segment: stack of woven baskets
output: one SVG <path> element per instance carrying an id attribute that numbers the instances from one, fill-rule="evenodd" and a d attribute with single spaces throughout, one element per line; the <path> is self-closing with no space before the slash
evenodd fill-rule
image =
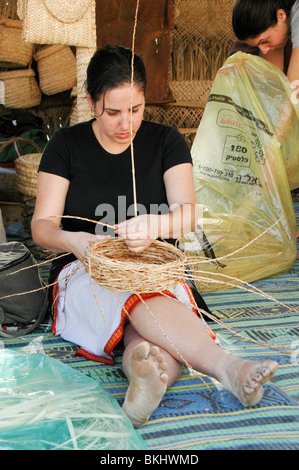
<path id="1" fill-rule="evenodd" d="M 42 153 L 36 153 L 34 154 L 30 154 L 24 155 L 20 157 L 15 160 L 16 174 L 15 182 L 16 186 L 21 193 L 27 196 L 35 197 L 36 195 L 37 182 L 38 168 Z"/>
<path id="2" fill-rule="evenodd" d="M 24 43 L 22 39 L 22 22 L 17 20 L 8 19 L 0 25 L 0 66 L 2 70 L 0 73 L 0 79 L 1 97 L 0 101 L 5 107 L 12 108 L 27 108 L 35 106 L 39 104 L 41 100 L 41 92 L 35 78 L 35 72 L 29 65 L 32 59 L 33 51 L 33 45 Z"/>
<path id="3" fill-rule="evenodd" d="M 36 259 L 45 259 L 51 254 L 48 250 L 36 245 L 32 238 L 31 231 L 31 222 L 35 207 L 37 186 L 38 169 L 42 153 L 38 153 L 34 154 L 29 154 L 21 156 L 15 160 L 16 172 L 15 181 L 15 185 L 22 195 L 22 213 L 23 235 L 23 242 L 30 250 Z"/>
<path id="4" fill-rule="evenodd" d="M 76 83 L 77 78 L 76 63 L 76 58 L 70 47 L 66 45 L 53 45 L 40 47 L 35 51 L 37 46 L 33 44 L 24 42 L 22 38 L 22 21 L 13 19 L 8 19 L 0 24 L 0 104 L 2 104 L 7 108 L 31 108 L 39 105 L 42 97 L 42 92 L 46 95 L 53 95 L 71 89 Z M 33 66 L 33 58 L 36 61 L 38 77 Z"/>

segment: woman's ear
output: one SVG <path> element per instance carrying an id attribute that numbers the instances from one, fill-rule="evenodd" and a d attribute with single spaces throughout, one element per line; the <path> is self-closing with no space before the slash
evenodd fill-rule
<path id="1" fill-rule="evenodd" d="M 89 105 L 91 112 L 94 113 L 94 104 L 92 99 L 89 93 L 89 92 L 86 91 L 86 95 L 87 101 Z"/>
<path id="2" fill-rule="evenodd" d="M 278 11 L 277 9 L 277 20 L 280 21 L 285 22 L 287 18 L 287 14 L 286 13 L 283 9 L 279 9 Z"/>

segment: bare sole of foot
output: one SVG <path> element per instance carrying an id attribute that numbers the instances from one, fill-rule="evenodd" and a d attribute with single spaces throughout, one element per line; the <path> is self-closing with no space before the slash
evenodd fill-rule
<path id="1" fill-rule="evenodd" d="M 166 391 L 168 377 L 166 372 L 167 365 L 162 354 L 157 346 L 152 346 L 146 342 L 141 342 L 133 351 L 127 367 L 130 380 L 130 384 L 126 394 L 125 401 L 122 408 L 131 421 L 134 427 L 141 427 L 146 423 L 153 412 L 158 406 Z"/>
<path id="2" fill-rule="evenodd" d="M 278 367 L 278 362 L 270 360 L 262 361 L 246 361 L 238 358 L 228 366 L 226 376 L 222 384 L 236 396 L 245 407 L 253 406 L 261 400 L 264 391 L 262 385 L 273 377 Z"/>

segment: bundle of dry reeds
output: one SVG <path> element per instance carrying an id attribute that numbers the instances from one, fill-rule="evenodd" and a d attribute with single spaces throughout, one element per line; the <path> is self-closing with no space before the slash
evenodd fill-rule
<path id="1" fill-rule="evenodd" d="M 196 0 L 176 0 L 176 15 L 173 39 L 173 49 L 172 80 L 210 80 L 214 78 L 218 69 L 221 67 L 228 56 L 234 37 L 231 22 L 233 6 L 236 0 L 202 0 L 199 2 Z"/>

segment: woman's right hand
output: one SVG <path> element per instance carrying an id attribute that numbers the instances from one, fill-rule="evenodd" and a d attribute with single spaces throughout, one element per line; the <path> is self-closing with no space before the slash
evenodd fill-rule
<path id="1" fill-rule="evenodd" d="M 69 240 L 69 250 L 75 255 L 78 260 L 82 262 L 85 256 L 87 248 L 94 243 L 98 242 L 101 240 L 107 239 L 109 237 L 102 235 L 95 235 L 85 232 L 68 232 Z"/>

